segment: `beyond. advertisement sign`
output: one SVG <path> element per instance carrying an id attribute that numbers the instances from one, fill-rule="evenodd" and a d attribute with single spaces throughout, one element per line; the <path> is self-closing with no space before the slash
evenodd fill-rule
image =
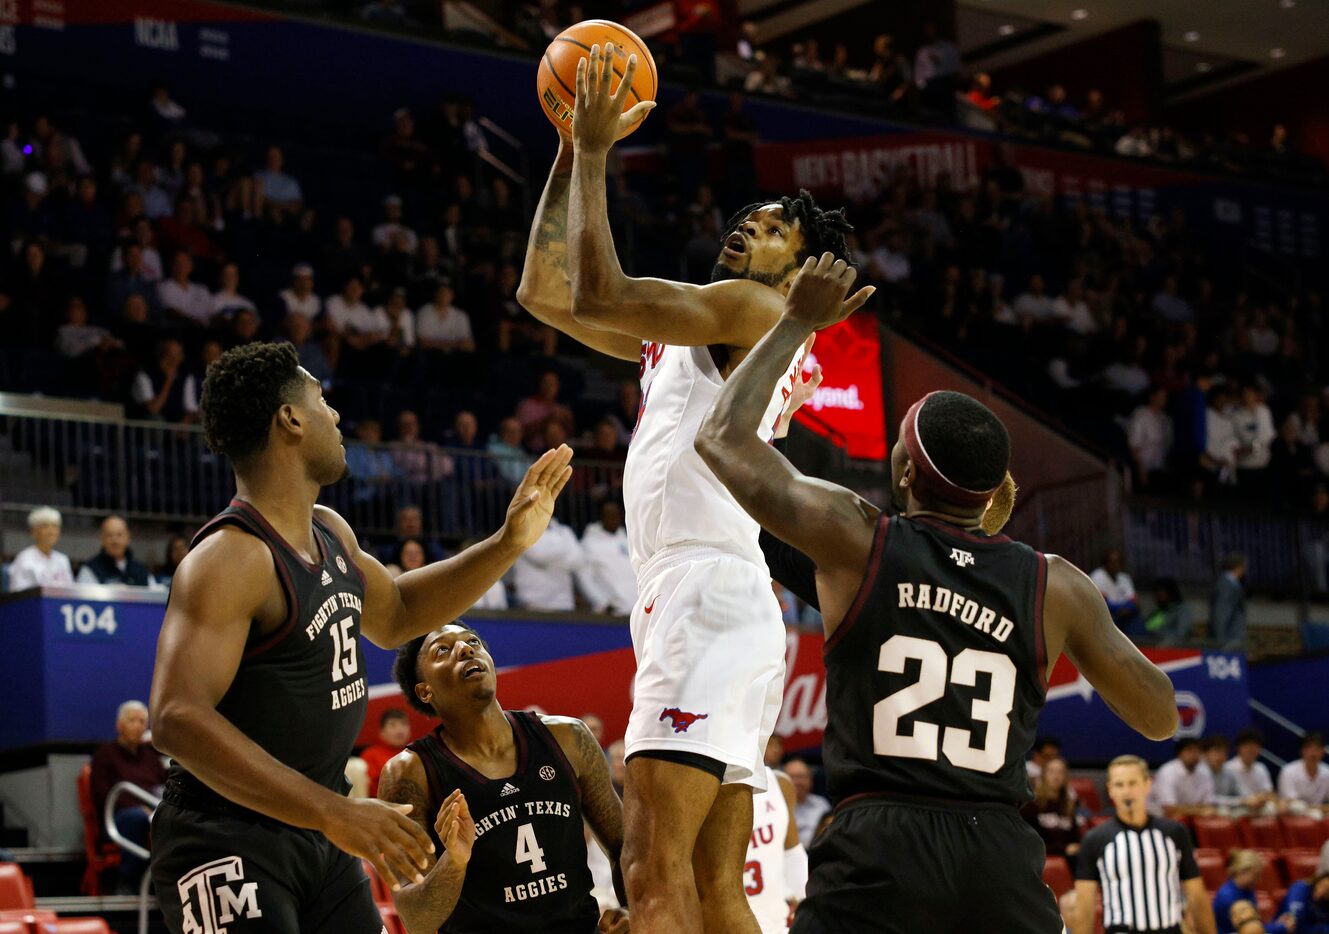
<path id="1" fill-rule="evenodd" d="M 805 374 L 819 363 L 823 371 L 823 383 L 795 417 L 800 423 L 819 434 L 836 436 L 844 442 L 847 454 L 853 458 L 883 460 L 887 452 L 880 343 L 877 321 L 872 314 L 864 312 L 819 333 L 804 363 Z"/>

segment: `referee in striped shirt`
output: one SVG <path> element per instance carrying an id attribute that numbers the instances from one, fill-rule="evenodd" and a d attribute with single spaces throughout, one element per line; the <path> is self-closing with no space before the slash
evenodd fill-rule
<path id="1" fill-rule="evenodd" d="M 1106 934 L 1181 934 L 1183 914 L 1189 909 L 1190 929 L 1199 934 L 1215 934 L 1215 919 L 1194 855 L 1189 833 L 1179 822 L 1149 815 L 1145 805 L 1152 784 L 1147 763 L 1137 756 L 1121 756 L 1110 762 L 1107 772 L 1107 792 L 1116 809 L 1114 817 L 1085 834 L 1077 860 L 1075 896 L 1071 934 L 1094 934 L 1097 895 L 1102 891 L 1103 923 Z"/>

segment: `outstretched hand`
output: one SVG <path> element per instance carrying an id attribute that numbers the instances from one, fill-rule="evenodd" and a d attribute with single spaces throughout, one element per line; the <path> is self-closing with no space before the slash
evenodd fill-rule
<path id="1" fill-rule="evenodd" d="M 857 271 L 842 259 L 835 259 L 832 253 L 826 252 L 818 259 L 810 256 L 799 271 L 786 298 L 784 317 L 805 324 L 818 331 L 843 320 L 863 306 L 875 291 L 874 285 L 859 289 L 847 302 L 845 297 L 856 279 Z"/>
<path id="2" fill-rule="evenodd" d="M 466 866 L 470 860 L 476 836 L 476 828 L 463 793 L 457 788 L 442 803 L 434 824 L 435 833 L 442 842 L 445 849 L 444 857 L 448 859 L 458 868 Z"/>
<path id="3" fill-rule="evenodd" d="M 572 469 L 569 465 L 573 454 L 572 449 L 565 444 L 544 454 L 528 469 L 509 506 L 502 533 L 508 544 L 524 550 L 534 544 L 548 527 L 556 500 L 572 475 Z"/>
<path id="4" fill-rule="evenodd" d="M 787 436 L 794 416 L 801 407 L 811 400 L 822 383 L 825 375 L 819 363 L 813 365 L 811 370 L 799 370 L 790 395 L 773 437 L 778 440 Z M 810 353 L 816 337 L 814 332 L 804 344 L 803 351 L 805 356 Z"/>
<path id="5" fill-rule="evenodd" d="M 610 42 L 602 49 L 598 44 L 592 46 L 589 58 L 584 57 L 577 62 L 576 93 L 572 131 L 574 145 L 577 150 L 607 152 L 614 142 L 626 135 L 656 104 L 652 101 L 641 101 L 624 113 L 624 105 L 632 89 L 638 62 L 635 54 L 628 56 L 625 68 L 616 89 L 611 94 L 611 80 L 615 72 L 614 61 L 623 53 Z"/>

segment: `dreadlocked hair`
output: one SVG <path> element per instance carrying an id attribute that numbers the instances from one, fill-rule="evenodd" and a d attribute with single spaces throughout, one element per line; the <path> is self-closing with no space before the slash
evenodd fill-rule
<path id="1" fill-rule="evenodd" d="M 282 405 L 290 401 L 301 385 L 300 362 L 295 347 L 288 343 L 260 343 L 239 346 L 224 353 L 209 366 L 204 380 L 200 407 L 205 439 L 211 451 L 227 456 L 233 463 L 244 462 L 266 448 L 273 416 Z"/>
<path id="2" fill-rule="evenodd" d="M 751 212 L 768 204 L 777 203 L 781 206 L 784 220 L 791 225 L 797 221 L 804 240 L 803 248 L 798 253 L 797 261 L 800 265 L 810 256 L 818 257 L 827 251 L 851 265 L 855 263 L 844 236 L 855 229 L 845 216 L 843 208 L 828 210 L 820 208 L 806 189 L 800 189 L 797 197 L 784 196 L 776 201 L 762 201 L 747 205 L 731 217 L 721 237 L 722 241 L 739 228 L 740 224 Z"/>

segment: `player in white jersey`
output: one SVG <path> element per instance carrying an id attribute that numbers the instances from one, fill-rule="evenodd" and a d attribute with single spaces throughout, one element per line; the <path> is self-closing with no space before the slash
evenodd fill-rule
<path id="1" fill-rule="evenodd" d="M 744 876 L 744 890 L 750 906 L 763 934 L 782 934 L 787 931 L 792 910 L 804 897 L 808 875 L 808 856 L 799 839 L 794 817 L 795 791 L 791 780 L 782 772 L 764 766 L 767 778 L 766 789 L 753 795 L 754 824 L 748 845 Z"/>
<path id="2" fill-rule="evenodd" d="M 822 211 L 807 193 L 742 209 L 730 223 L 708 285 L 626 277 L 619 266 L 608 222 L 604 166 L 609 147 L 649 109 L 649 101 L 621 113 L 636 64 L 607 49 L 617 68 L 603 68 L 598 46 L 580 68 L 572 139 L 563 138 L 533 226 L 518 299 L 534 316 L 587 345 L 617 358 L 639 362 L 644 401 L 625 476 L 627 527 L 640 591 L 631 621 L 638 666 L 627 744 L 624 868 L 635 934 L 759 934 L 740 882 L 752 823 L 751 788 L 765 785 L 760 756 L 778 713 L 783 683 L 784 630 L 758 543 L 758 531 L 692 450 L 696 429 L 723 381 L 782 315 L 783 299 L 804 257 L 827 250 L 847 257 L 844 234 L 852 229 L 839 211 Z M 789 386 L 772 397 L 761 434 L 771 436 Z M 789 360 L 788 375 L 797 380 L 799 354 Z M 618 93 L 611 93 L 612 73 L 624 74 Z M 860 293 L 846 304 L 857 308 L 868 296 Z"/>

